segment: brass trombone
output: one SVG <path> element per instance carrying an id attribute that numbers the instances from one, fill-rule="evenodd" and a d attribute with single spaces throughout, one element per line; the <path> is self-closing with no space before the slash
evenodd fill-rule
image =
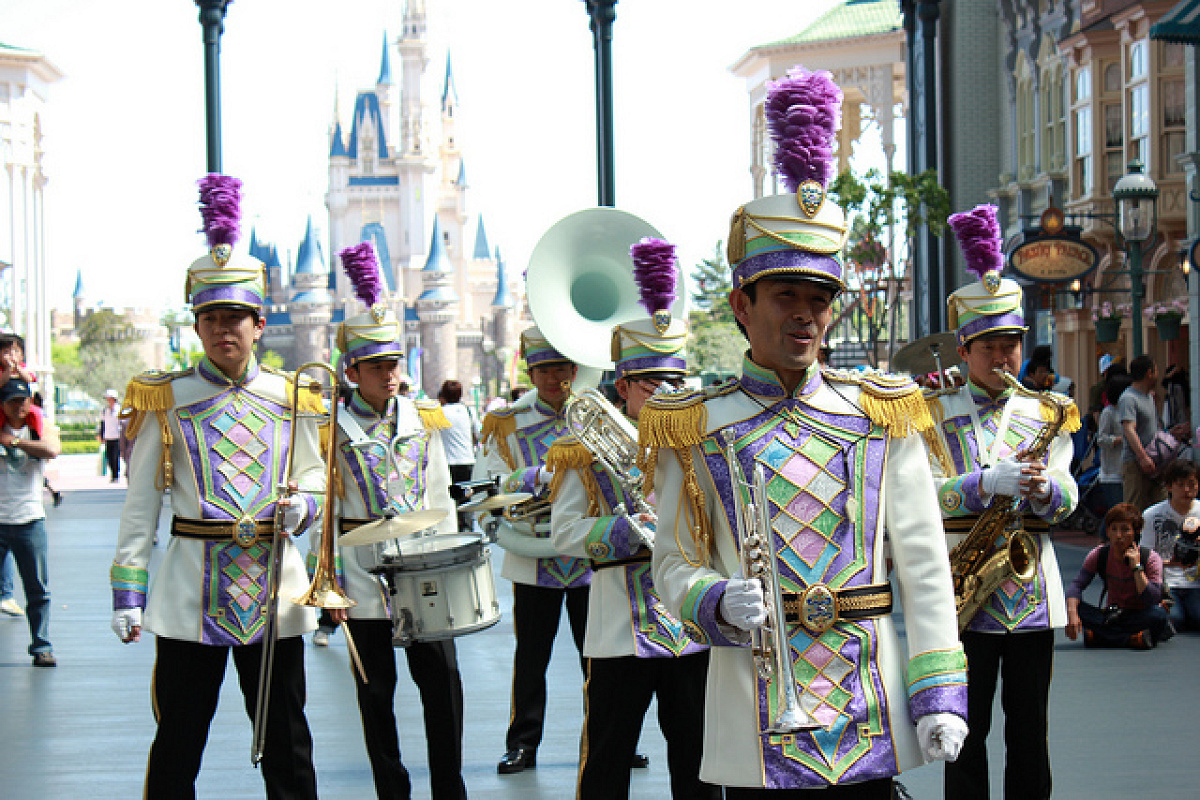
<path id="1" fill-rule="evenodd" d="M 326 609 L 350 608 L 357 604 L 337 585 L 335 559 L 335 538 L 333 507 L 337 474 L 337 376 L 332 367 L 320 362 L 308 362 L 295 371 L 292 391 L 289 442 L 284 478 L 277 491 L 280 500 L 289 499 L 297 492 L 293 477 L 297 425 L 301 419 L 328 419 L 329 431 L 323 454 L 325 463 L 325 505 L 322 517 L 322 538 L 318 561 L 309 589 L 302 596 L 292 599 L 295 604 Z M 262 639 L 262 650 L 253 723 L 252 764 L 256 766 L 261 762 L 265 746 L 266 724 L 278 624 L 278 590 L 281 572 L 282 549 L 279 545 L 279 537 L 283 529 L 284 506 L 277 501 L 270 551 L 267 584 L 266 617 Z M 302 387 L 301 375 L 310 369 L 323 371 L 330 376 L 330 408 L 328 414 L 301 411 L 300 394 L 302 388 L 323 399 L 321 383 L 312 379 Z M 348 648 L 357 666 L 357 654 L 348 630 L 346 630 Z"/>

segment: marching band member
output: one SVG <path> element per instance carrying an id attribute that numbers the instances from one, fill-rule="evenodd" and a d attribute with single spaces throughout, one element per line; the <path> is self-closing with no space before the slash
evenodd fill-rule
<path id="1" fill-rule="evenodd" d="M 582 656 L 591 570 L 584 559 L 561 555 L 549 537 L 549 519 L 540 516 L 533 531 L 523 533 L 506 520 L 500 520 L 496 542 L 506 550 L 501 576 L 513 581 L 515 649 L 510 723 L 506 736 L 506 753 L 497 766 L 499 774 L 513 774 L 536 766 L 536 753 L 542 737 L 546 699 L 546 674 L 564 600 L 575 644 Z M 544 498 L 551 477 L 543 462 L 550 445 L 567 430 L 565 411 L 577 367 L 547 341 L 536 326 L 521 333 L 521 347 L 534 388 L 511 406 L 490 413 L 481 425 L 484 457 L 476 462 L 475 478 L 502 476 L 501 492 L 525 492 Z"/>
<path id="2" fill-rule="evenodd" d="M 256 707 L 273 534 L 281 563 L 276 642 L 261 767 L 269 797 L 316 798 L 311 734 L 304 714 L 305 688 L 302 635 L 316 627 L 315 611 L 287 601 L 308 588 L 303 558 L 291 540 L 317 512 L 314 498 L 302 493 L 284 501 L 277 497 L 277 488 L 285 479 L 292 414 L 292 377 L 258 364 L 252 350 L 265 329 L 263 264 L 232 248 L 237 238 L 240 180 L 215 174 L 201 180 L 201 203 L 210 252 L 188 268 L 187 293 L 205 356 L 195 367 L 173 373 L 147 373 L 132 379 L 124 396 L 128 435 L 133 442 L 127 491 L 111 573 L 114 630 L 123 642 L 139 641 L 143 629 L 156 635 L 156 656 L 151 691 L 158 731 L 150 750 L 145 789 L 146 798 L 194 798 L 194 785 L 231 653 L 248 710 Z M 168 489 L 172 508 L 171 538 L 149 589 L 148 573 L 163 494 Z M 304 425 L 295 430 L 296 455 L 318 465 L 316 427 Z M 303 489 L 321 481 L 315 469 L 292 476 Z M 281 510 L 282 531 L 274 531 L 277 501 Z"/>
<path id="3" fill-rule="evenodd" d="M 1047 526 L 1066 517 L 1075 507 L 1079 490 L 1070 474 L 1072 447 L 1069 432 L 1079 427 L 1078 409 L 1066 398 L 1065 423 L 1050 444 L 1048 460 L 1024 458 L 1020 452 L 1034 443 L 1054 415 L 1052 404 L 1009 387 L 995 370 L 1003 369 L 1015 376 L 1020 368 L 1024 331 L 1021 286 L 1000 276 L 1004 261 L 995 207 L 983 204 L 971 211 L 950 216 L 949 223 L 959 240 L 968 268 L 981 279 L 957 290 L 949 296 L 949 323 L 957 330 L 959 354 L 968 367 L 966 385 L 930 395 L 930 409 L 937 425 L 926 437 L 949 545 L 956 546 L 997 496 L 1018 498 L 1035 548 L 1036 570 L 1028 584 L 1009 578 L 980 606 L 961 636 L 968 662 L 970 732 L 957 761 L 945 767 L 946 798 L 987 798 L 989 790 L 986 744 L 998 674 L 1003 671 L 1002 697 L 1006 720 L 1005 796 L 1034 799 L 1050 797 L 1051 781 L 1047 736 L 1047 709 L 1053 659 L 1054 629 L 1066 625 L 1066 612 L 1062 585 Z"/>
<path id="4" fill-rule="evenodd" d="M 393 500 L 403 509 L 418 510 L 430 508 L 447 510 L 447 517 L 436 526 L 439 533 L 456 532 L 455 506 L 449 495 L 450 478 L 440 434 L 449 425 L 437 401 L 416 401 L 398 395 L 404 354 L 400 324 L 391 310 L 381 303 L 382 283 L 372 244 L 366 242 L 339 253 L 344 267 L 368 311 L 345 320 L 338 328 L 337 345 L 344 355 L 347 377 L 357 386 L 340 410 L 337 437 L 339 492 L 338 532 L 342 534 L 384 515 Z M 346 622 L 368 680 L 354 675 L 366 747 L 379 800 L 407 800 L 412 792 L 409 774 L 402 762 L 394 703 L 397 675 L 389 601 L 380 578 L 370 573 L 359 558 L 359 548 L 341 548 L 341 580 L 355 607 L 328 611 L 336 624 Z M 404 647 L 410 673 L 420 693 L 423 708 L 433 800 L 460 800 L 467 797 L 462 775 L 463 697 L 454 641 L 414 642 Z M 396 475 L 389 475 L 391 466 L 386 454 L 398 435 L 400 449 L 395 458 Z M 310 550 L 318 552 L 321 533 L 316 534 Z"/>
<path id="5" fill-rule="evenodd" d="M 953 759 L 965 733 L 965 661 L 956 634 L 950 576 L 933 484 L 919 432 L 931 422 L 916 384 L 891 376 L 822 370 L 816 361 L 842 281 L 846 225 L 842 212 L 825 194 L 842 94 L 828 73 L 795 69 L 772 86 L 765 106 L 777 148 L 777 167 L 792 194 L 764 197 L 735 212 L 729 242 L 733 278 L 729 304 L 750 345 L 740 378 L 705 391 L 653 397 L 642 410 L 639 427 L 647 474 L 652 474 L 659 520 L 653 558 L 653 581 L 670 612 L 678 614 L 691 639 L 711 645 L 701 779 L 726 787 L 726 798 L 799 796 L 807 790 L 836 786 L 837 797 L 892 798 L 892 776 L 927 759 Z M 890 616 L 893 603 L 887 559 L 893 560 L 907 631 L 907 654 Z M 777 624 L 782 646 L 758 659 L 747 644 L 766 633 L 762 624 Z M 764 478 L 765 490 L 748 495 L 731 480 L 737 473 Z M 779 557 L 747 535 L 745 553 L 737 532 L 742 526 L 769 537 Z M 751 523 L 739 526 L 739 515 L 752 502 Z"/>
<path id="6" fill-rule="evenodd" d="M 551 534 L 555 547 L 564 554 L 590 558 L 593 571 L 584 649 L 588 662 L 578 790 L 580 800 L 628 798 L 630 770 L 643 720 L 652 698 L 657 696 L 663 733 L 667 741 L 673 798 L 720 798 L 720 788 L 699 781 L 707 649 L 689 640 L 678 620 L 667 612 L 654 589 L 650 571 L 650 546 L 635 529 L 639 525 L 652 531 L 654 519 L 648 512 L 636 518 L 637 502 L 627 481 L 641 475 L 618 476 L 573 433 L 559 438 L 547 454 L 547 468 L 553 473 Z M 660 240 L 648 238 L 633 246 L 634 273 L 647 308 L 654 317 L 621 324 L 613 328 L 613 356 L 616 363 L 616 388 L 624 402 L 624 414 L 635 423 L 646 400 L 662 385 L 681 387 L 687 364 L 681 354 L 688 333 L 684 322 L 669 320 L 676 273 L 674 246 Z M 616 513 L 622 504 L 628 513 Z"/>

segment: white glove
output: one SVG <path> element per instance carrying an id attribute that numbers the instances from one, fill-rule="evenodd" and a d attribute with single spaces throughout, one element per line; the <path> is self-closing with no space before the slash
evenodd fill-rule
<path id="1" fill-rule="evenodd" d="M 1020 482 L 1024 465 L 1012 459 L 1003 459 L 993 466 L 984 470 L 981 475 L 980 484 L 982 491 L 988 495 L 1019 496 L 1021 491 Z"/>
<path id="2" fill-rule="evenodd" d="M 300 492 L 278 501 L 282 509 L 282 525 L 285 532 L 290 535 L 296 533 L 306 518 L 308 506 L 308 494 Z"/>
<path id="3" fill-rule="evenodd" d="M 766 621 L 767 615 L 762 584 L 760 580 L 732 577 L 727 582 L 726 587 L 719 604 L 719 609 L 725 622 L 732 626 L 745 631 L 751 631 L 759 627 Z"/>
<path id="4" fill-rule="evenodd" d="M 956 714 L 940 712 L 921 716 L 917 722 L 917 732 L 920 746 L 927 760 L 932 761 L 953 761 L 957 758 L 968 732 L 968 723 Z"/>
<path id="5" fill-rule="evenodd" d="M 142 623 L 142 609 L 134 607 L 135 608 L 122 608 L 114 610 L 111 625 L 114 632 L 122 642 L 131 641 L 130 637 L 133 628 L 140 628 Z"/>
<path id="6" fill-rule="evenodd" d="M 542 485 L 549 485 L 553 477 L 553 472 L 549 470 L 544 466 L 539 468 L 537 476 L 537 484 Z"/>

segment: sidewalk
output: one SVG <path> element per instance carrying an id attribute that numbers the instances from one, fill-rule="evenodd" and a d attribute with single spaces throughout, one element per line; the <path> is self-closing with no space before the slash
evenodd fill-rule
<path id="1" fill-rule="evenodd" d="M 122 646 L 111 632 L 108 575 L 126 486 L 96 474 L 97 455 L 56 459 L 54 482 L 65 495 L 61 508 L 47 508 L 53 605 L 51 636 L 60 665 L 55 669 L 33 669 L 27 654 L 28 630 L 23 618 L 0 617 L 0 706 L 5 734 L 0 741 L 0 797 L 5 800 L 66 799 L 119 800 L 140 797 L 146 755 L 154 730 L 149 691 L 154 652 L 152 640 Z M 1059 634 L 1052 692 L 1050 741 L 1056 799 L 1194 797 L 1196 757 L 1191 721 L 1200 700 L 1195 664 L 1200 663 L 1200 635 L 1181 635 L 1150 653 L 1121 650 L 1088 651 Z M 550 668 L 548 720 L 536 770 L 512 776 L 496 775 L 507 723 L 513 641 L 510 584 L 497 576 L 496 588 L 503 615 L 497 626 L 456 640 L 465 694 L 464 778 L 473 800 L 560 800 L 574 796 L 582 709 L 580 672 L 569 637 L 561 633 Z M 344 638 L 336 635 L 330 648 L 307 647 L 308 717 L 314 738 L 319 787 L 324 800 L 356 800 L 375 796 L 348 670 Z M 235 800 L 263 797 L 262 782 L 249 760 L 251 729 L 230 667 L 198 784 L 199 797 Z M 428 798 L 428 770 L 419 699 L 402 660 L 396 702 L 405 763 L 412 773 L 415 798 Z M 632 799 L 659 800 L 670 796 L 665 749 L 653 705 L 647 716 L 639 749 L 651 756 L 651 768 L 632 772 Z M 940 765 L 911 770 L 900 778 L 916 800 L 942 797 Z M 1066 535 L 1056 537 L 1061 573 L 1069 582 L 1093 541 Z M 993 797 L 999 797 L 1004 760 L 1001 717 L 998 707 L 990 739 Z"/>

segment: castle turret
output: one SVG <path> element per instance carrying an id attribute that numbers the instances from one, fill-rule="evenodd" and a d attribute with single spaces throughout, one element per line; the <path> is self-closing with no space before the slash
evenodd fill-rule
<path id="1" fill-rule="evenodd" d="M 423 350 L 421 383 L 427 395 L 435 396 L 443 381 L 448 378 L 457 378 L 457 305 L 459 299 L 452 286 L 453 270 L 444 243 L 439 218 L 435 215 L 428 259 L 421 275 L 425 287 L 416 304 L 420 323 L 421 339 Z"/>
<path id="2" fill-rule="evenodd" d="M 308 361 L 330 361 L 330 338 L 328 328 L 332 318 L 332 296 L 329 290 L 330 270 L 326 263 L 310 216 L 304 238 L 297 252 L 296 264 L 292 277 L 292 293 L 289 304 L 294 340 L 291 369 Z"/>

